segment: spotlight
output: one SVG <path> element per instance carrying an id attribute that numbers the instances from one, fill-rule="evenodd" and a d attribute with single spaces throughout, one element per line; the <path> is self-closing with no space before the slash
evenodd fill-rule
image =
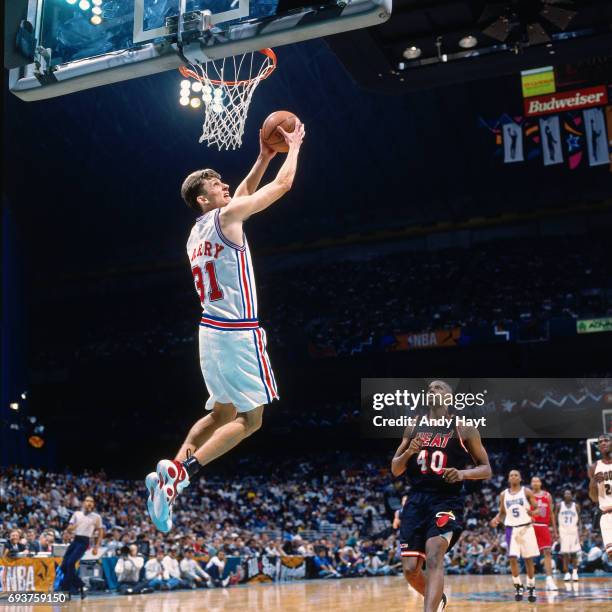
<path id="1" fill-rule="evenodd" d="M 478 42 L 477 38 L 471 35 L 468 35 L 464 37 L 459 41 L 459 46 L 464 49 L 470 49 L 474 47 L 478 44 Z"/>
<path id="2" fill-rule="evenodd" d="M 66 1 L 69 5 L 73 5 L 76 4 L 77 0 L 66 0 Z"/>
<path id="3" fill-rule="evenodd" d="M 190 104 L 192 108 L 196 108 L 200 107 L 201 103 L 201 102 L 200 98 L 192 98 L 190 102 Z"/>
<path id="4" fill-rule="evenodd" d="M 191 88 L 194 92 L 200 92 L 202 89 L 202 84 L 198 81 L 196 81 L 192 83 Z"/>
<path id="5" fill-rule="evenodd" d="M 182 106 L 187 106 L 190 104 L 190 100 L 188 96 L 181 96 L 179 102 Z"/>
<path id="6" fill-rule="evenodd" d="M 415 46 L 411 46 L 411 47 L 406 48 L 403 53 L 404 58 L 408 59 L 409 60 L 416 59 L 420 57 L 422 52 L 420 48 Z"/>
<path id="7" fill-rule="evenodd" d="M 11 402 L 9 405 L 10 409 L 18 411 L 17 410 L 19 409 L 19 405 L 18 402 Z"/>
<path id="8" fill-rule="evenodd" d="M 100 25 L 102 22 L 102 18 L 98 15 L 93 15 L 90 20 L 90 22 L 94 25 Z"/>
<path id="9" fill-rule="evenodd" d="M 102 0 L 92 0 L 93 4 L 96 6 L 101 6 L 102 4 Z"/>
<path id="10" fill-rule="evenodd" d="M 26 400 L 27 398 L 27 391 L 25 391 L 21 393 L 21 399 Z"/>
<path id="11" fill-rule="evenodd" d="M 181 89 L 189 89 L 191 86 L 191 82 L 187 79 L 185 79 L 181 81 L 180 84 Z"/>
<path id="12" fill-rule="evenodd" d="M 94 6 L 92 9 L 92 13 L 95 15 L 101 15 L 102 13 L 102 9 L 98 6 Z"/>
<path id="13" fill-rule="evenodd" d="M 91 6 L 89 1 L 87 0 L 80 0 L 79 4 L 79 8 L 84 11 L 88 10 L 90 7 Z"/>

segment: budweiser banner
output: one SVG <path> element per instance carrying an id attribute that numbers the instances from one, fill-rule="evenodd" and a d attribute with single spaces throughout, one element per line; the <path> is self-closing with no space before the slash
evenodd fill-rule
<path id="1" fill-rule="evenodd" d="M 605 165 L 609 164 L 608 140 L 603 109 L 597 108 L 583 111 L 586 134 L 587 138 L 589 165 L 594 166 Z"/>
<path id="2" fill-rule="evenodd" d="M 561 138 L 559 116 L 544 117 L 539 120 L 542 143 L 542 147 L 543 161 L 545 166 L 549 166 L 561 163 L 563 163 L 563 152 Z"/>
<path id="3" fill-rule="evenodd" d="M 15 559 L 5 558 L 0 561 L 0 592 L 25 591 L 38 591 L 49 592 L 53 590 L 53 586 L 55 575 L 56 562 L 61 562 L 60 558 L 31 558 Z"/>
<path id="4" fill-rule="evenodd" d="M 565 92 L 558 92 L 553 94 L 533 97 L 524 100 L 525 117 L 559 113 L 564 111 L 577 110 L 607 105 L 608 99 L 607 89 L 604 85 L 600 86 L 587 88 Z"/>
<path id="5" fill-rule="evenodd" d="M 519 162 L 524 161 L 523 144 L 523 138 L 521 126 L 514 122 L 504 124 L 503 127 L 504 162 L 507 163 Z"/>

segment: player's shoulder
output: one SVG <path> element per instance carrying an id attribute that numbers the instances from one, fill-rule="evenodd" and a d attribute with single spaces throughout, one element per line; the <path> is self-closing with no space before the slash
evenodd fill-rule
<path id="1" fill-rule="evenodd" d="M 457 427 L 458 432 L 462 439 L 467 440 L 476 439 L 480 439 L 480 433 L 477 427 L 470 425 L 463 424 L 461 425 L 458 424 Z"/>

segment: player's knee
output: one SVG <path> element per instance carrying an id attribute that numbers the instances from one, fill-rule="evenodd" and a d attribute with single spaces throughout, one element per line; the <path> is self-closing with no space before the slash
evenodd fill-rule
<path id="1" fill-rule="evenodd" d="M 213 419 L 222 425 L 226 424 L 234 420 L 237 413 L 235 408 L 233 404 L 224 404 L 216 403 L 212 412 Z"/>
<path id="2" fill-rule="evenodd" d="M 402 565 L 403 569 L 403 573 L 406 580 L 410 583 L 417 576 L 420 571 L 420 567 L 417 558 L 405 558 Z"/>

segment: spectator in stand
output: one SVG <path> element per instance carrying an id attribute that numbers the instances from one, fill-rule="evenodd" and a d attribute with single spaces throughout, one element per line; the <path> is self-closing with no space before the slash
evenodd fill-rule
<path id="1" fill-rule="evenodd" d="M 191 588 L 204 587 L 212 587 L 212 580 L 209 574 L 204 571 L 200 565 L 194 558 L 194 550 L 188 547 L 185 551 L 185 556 L 181 561 L 179 565 L 181 573 L 182 580 L 188 584 Z"/>
<path id="2" fill-rule="evenodd" d="M 36 530 L 32 529 L 28 529 L 26 532 L 26 548 L 29 554 L 33 555 L 40 552 L 40 544 L 37 538 Z"/>
<path id="3" fill-rule="evenodd" d="M 337 570 L 334 561 L 329 555 L 328 550 L 324 547 L 320 547 L 318 553 L 313 558 L 314 565 L 317 572 L 317 576 L 321 578 L 342 578 L 341 574 Z"/>
<path id="4" fill-rule="evenodd" d="M 147 580 L 141 581 L 140 576 L 145 563 L 143 557 L 138 554 L 138 550 L 137 545 L 133 544 L 128 547 L 123 548 L 120 552 L 120 556 L 115 566 L 115 571 L 119 585 L 119 591 L 123 594 L 135 594 L 147 592 L 151 592 L 152 588 L 147 588 Z"/>
<path id="5" fill-rule="evenodd" d="M 177 549 L 173 546 L 168 552 L 168 554 L 164 557 L 162 562 L 165 570 L 168 572 L 169 578 L 177 581 L 177 585 L 179 588 L 185 586 L 185 585 L 181 578 L 181 573 L 178 560 L 177 559 Z"/>
<path id="6" fill-rule="evenodd" d="M 226 587 L 229 585 L 230 580 L 230 576 L 224 577 L 226 562 L 226 557 L 223 551 L 219 550 L 208 562 L 206 566 L 206 571 L 212 580 L 214 586 L 219 587 L 219 586 Z"/>
<path id="7" fill-rule="evenodd" d="M 158 548 L 156 552 L 156 556 L 149 559 L 145 565 L 145 578 L 147 582 L 147 586 L 152 589 L 171 590 L 179 587 L 180 583 L 179 580 L 170 577 L 168 570 L 164 567 L 163 560 L 165 556 L 165 552 L 162 548 Z"/>
<path id="8" fill-rule="evenodd" d="M 11 558 L 14 558 L 26 551 L 26 546 L 22 539 L 20 530 L 15 529 L 10 532 L 9 536 L 9 540 L 5 548 L 4 552 L 4 556 Z"/>
<path id="9" fill-rule="evenodd" d="M 42 532 L 39 537 L 38 542 L 39 553 L 52 554 L 52 548 L 54 540 L 54 535 L 52 531 L 47 530 Z"/>

